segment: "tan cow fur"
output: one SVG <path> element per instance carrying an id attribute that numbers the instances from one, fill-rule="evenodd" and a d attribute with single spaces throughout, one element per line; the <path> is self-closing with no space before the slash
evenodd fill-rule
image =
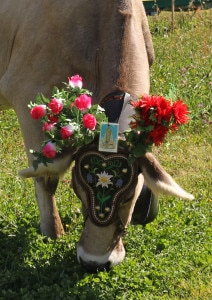
<path id="1" fill-rule="evenodd" d="M 93 102 L 97 103 L 106 95 L 117 90 L 125 91 L 133 95 L 138 95 L 149 92 L 149 66 L 153 63 L 154 53 L 151 38 L 143 5 L 140 0 L 59 0 L 18 0 L 0 0 L 0 18 L 1 22 L 0 31 L 0 109 L 12 108 L 16 111 L 23 135 L 28 160 L 30 166 L 33 159 L 29 149 L 39 150 L 44 137 L 39 122 L 31 119 L 27 105 L 34 100 L 38 92 L 50 97 L 53 86 L 61 87 L 61 82 L 67 81 L 67 77 L 78 73 L 84 78 L 84 86 L 93 92 Z M 35 178 L 36 196 L 41 216 L 41 230 L 43 234 L 55 238 L 64 232 L 56 206 L 54 196 L 59 178 L 55 171 L 53 178 L 49 177 L 48 184 L 40 178 Z"/>

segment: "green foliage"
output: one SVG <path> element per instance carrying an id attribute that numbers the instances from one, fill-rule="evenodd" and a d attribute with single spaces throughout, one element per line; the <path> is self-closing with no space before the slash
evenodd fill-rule
<path id="1" fill-rule="evenodd" d="M 212 37 L 211 33 L 212 25 L 212 10 L 207 11 L 198 11 L 195 15 L 193 12 L 179 13 L 175 13 L 175 31 L 173 32 L 170 30 L 166 31 L 162 30 L 164 22 L 166 27 L 171 26 L 171 13 L 164 13 L 149 19 L 150 28 L 153 35 L 153 40 L 156 56 L 156 61 L 152 69 L 151 76 L 151 93 L 167 95 L 170 85 L 174 85 L 177 98 L 183 99 L 189 105 L 191 116 L 191 125 L 197 127 L 211 122 L 211 109 L 212 103 L 211 99 L 212 89 L 212 49 L 211 51 Z"/>
<path id="2" fill-rule="evenodd" d="M 199 300 L 208 300 L 212 298 L 212 263 L 211 190 L 211 118 L 212 80 L 211 76 L 212 42 L 211 30 L 212 10 L 195 13 L 179 14 L 180 22 L 176 21 L 176 32 L 159 30 L 155 28 L 170 21 L 170 14 L 166 13 L 149 19 L 157 59 L 151 70 L 151 94 L 159 94 L 168 95 L 171 83 L 173 93 L 187 103 L 191 112 L 191 123 L 175 135 L 170 137 L 168 143 L 153 151 L 168 172 L 187 190 L 195 195 L 195 200 L 191 201 L 182 200 L 171 197 L 160 196 L 160 211 L 156 220 L 145 227 L 139 226 L 130 226 L 128 234 L 124 239 L 126 254 L 124 262 L 110 271 L 93 274 L 86 273 L 76 261 L 76 245 L 80 235 L 83 221 L 79 210 L 80 204 L 69 185 L 70 173 L 61 181 L 57 194 L 57 202 L 67 235 L 54 242 L 46 239 L 39 234 L 39 218 L 38 209 L 34 199 L 33 180 L 22 181 L 16 175 L 18 170 L 26 167 L 26 157 L 16 116 L 13 111 L 0 112 L 0 158 L 1 164 L 0 179 L 0 299 L 55 299 L 128 300 L 176 300 L 180 299 Z"/>

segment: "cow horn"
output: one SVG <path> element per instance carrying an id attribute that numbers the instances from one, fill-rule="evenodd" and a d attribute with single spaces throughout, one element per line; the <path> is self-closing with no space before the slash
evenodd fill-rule
<path id="1" fill-rule="evenodd" d="M 65 152 L 65 154 L 60 156 L 55 159 L 53 163 L 48 163 L 45 165 L 41 162 L 36 169 L 32 166 L 28 168 L 19 171 L 18 173 L 19 177 L 24 178 L 36 177 L 51 176 L 62 176 L 67 170 L 70 167 L 72 159 L 73 154 L 70 152 Z"/>
<path id="2" fill-rule="evenodd" d="M 144 177 L 146 185 L 150 188 L 155 195 L 159 195 L 157 194 L 162 193 L 173 195 L 182 198 L 190 200 L 191 200 L 195 199 L 193 195 L 187 192 L 178 185 L 174 180 L 163 168 L 153 155 L 152 153 L 148 152 L 143 156 L 138 158 L 137 159 L 138 164 L 142 171 L 142 173 Z"/>

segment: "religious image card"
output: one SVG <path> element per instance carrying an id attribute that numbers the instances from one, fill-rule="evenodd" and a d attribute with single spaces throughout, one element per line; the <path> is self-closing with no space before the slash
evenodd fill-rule
<path id="1" fill-rule="evenodd" d="M 110 152 L 117 153 L 118 146 L 118 142 L 119 124 L 117 123 L 101 123 L 100 126 L 101 126 L 100 128 L 99 147 L 99 151 L 106 152 Z"/>

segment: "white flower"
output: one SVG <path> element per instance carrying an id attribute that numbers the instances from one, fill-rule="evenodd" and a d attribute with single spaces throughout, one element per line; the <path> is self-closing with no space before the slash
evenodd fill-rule
<path id="1" fill-rule="evenodd" d="M 96 186 L 102 185 L 100 186 L 104 187 L 107 187 L 107 189 L 109 184 L 113 184 L 110 179 L 114 176 L 112 175 L 107 174 L 104 170 L 104 172 L 102 172 L 99 174 L 96 175 L 100 178 L 98 178 L 98 182 Z"/>
<path id="2" fill-rule="evenodd" d="M 104 218 L 104 214 L 102 213 L 100 213 L 99 216 L 100 218 Z"/>

